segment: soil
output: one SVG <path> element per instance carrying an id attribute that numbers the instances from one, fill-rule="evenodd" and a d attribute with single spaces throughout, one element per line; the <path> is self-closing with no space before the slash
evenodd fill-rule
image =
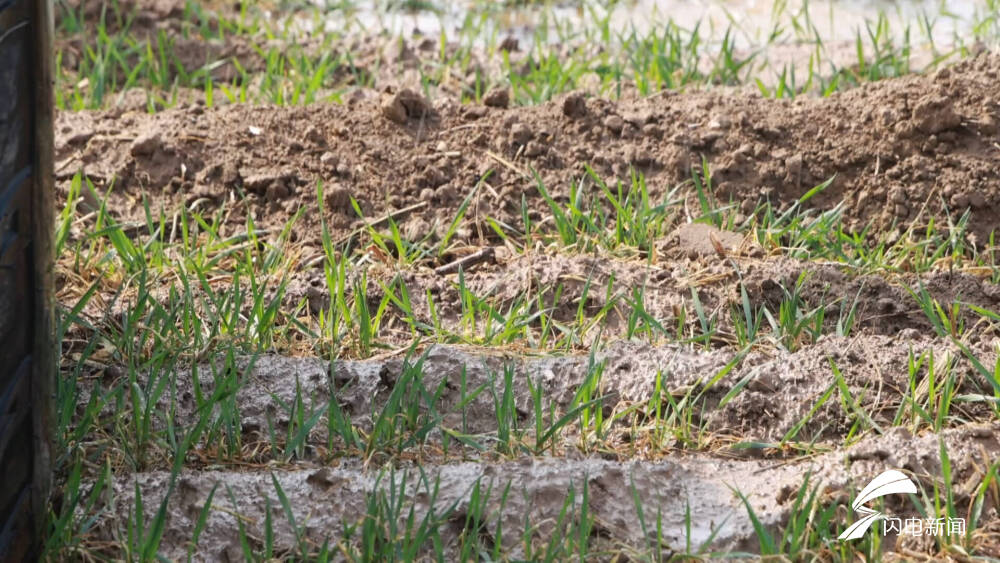
<path id="1" fill-rule="evenodd" d="M 234 533 L 237 514 L 251 522 L 262 522 L 270 505 L 278 553 L 293 553 L 297 541 L 286 521 L 273 483 L 276 479 L 291 506 L 299 508 L 298 517 L 305 519 L 306 540 L 320 543 L 332 532 L 364 519 L 367 495 L 392 488 L 409 493 L 403 507 L 408 512 L 412 503 L 418 522 L 433 508 L 440 514 L 457 502 L 452 518 L 454 528 L 444 527 L 443 544 L 452 545 L 466 518 L 469 494 L 477 484 L 488 499 L 487 530 L 495 530 L 498 517 L 506 530 L 522 530 L 526 522 L 541 523 L 535 537 L 535 549 L 543 547 L 572 489 L 578 497 L 586 483 L 596 529 L 591 545 L 596 549 L 613 548 L 616 540 L 639 546 L 655 545 L 656 537 L 645 537 L 636 510 L 635 490 L 644 511 L 658 515 L 667 545 L 683 546 L 688 539 L 694 545 L 752 553 L 758 548 L 750 520 L 731 489 L 736 487 L 748 497 L 761 525 L 774 530 L 788 518 L 797 492 L 807 474 L 823 502 L 848 502 L 861 484 L 887 466 L 902 467 L 924 477 L 940 473 L 938 436 L 916 437 L 899 428 L 832 454 L 824 454 L 796 464 L 680 457 L 650 462 L 542 458 L 492 464 L 464 462 L 441 465 L 425 464 L 422 472 L 406 467 L 378 482 L 370 472 L 349 464 L 269 472 L 200 471 L 182 473 L 169 506 L 168 526 L 164 533 L 164 556 L 178 561 L 186 556 L 185 542 L 216 483 L 226 483 L 228 494 L 214 496 L 212 515 L 200 538 L 201 556 L 207 560 L 242 561 L 242 549 Z M 1000 454 L 996 436 L 1000 426 L 992 425 L 941 433 L 955 467 L 970 467 Z M 116 483 L 111 514 L 125 514 L 133 507 L 136 485 L 147 503 L 158 505 L 168 487 L 169 473 L 138 473 L 133 481 Z M 518 536 L 505 535 L 500 541 L 513 559 L 525 553 Z M 889 551 L 915 554 L 910 537 L 901 536 Z M 976 491 L 960 484 L 955 494 L 966 498 Z M 513 492 L 501 507 L 502 490 L 509 483 Z M 691 504 L 690 535 L 686 533 L 685 513 Z M 890 506 L 889 511 L 906 517 L 905 508 Z M 251 539 L 259 548 L 263 537 L 252 532 Z M 971 475 L 964 472 L 954 476 L 958 484 Z M 427 493 L 437 486 L 440 494 L 434 499 Z M 852 460 L 845 469 L 844 458 Z"/>
<path id="2" fill-rule="evenodd" d="M 241 559 L 232 512 L 260 525 L 269 498 L 279 552 L 293 552 L 298 542 L 286 522 L 272 479 L 276 479 L 305 529 L 307 541 L 320 545 L 330 534 L 364 518 L 369 495 L 388 491 L 390 480 L 407 491 L 405 507 L 421 517 L 433 506 L 439 513 L 452 506 L 455 529 L 446 526 L 443 539 L 449 546 L 465 517 L 471 487 L 477 484 L 494 492 L 487 504 L 490 530 L 500 517 L 505 529 L 522 530 L 526 519 L 542 525 L 535 539 L 542 546 L 572 487 L 578 501 L 584 482 L 589 488 L 589 505 L 599 527 L 594 546 L 624 541 L 634 546 L 649 546 L 638 521 L 633 486 L 647 515 L 659 510 L 669 550 L 685 545 L 684 514 L 690 504 L 693 520 L 690 541 L 722 551 L 756 551 L 754 527 L 734 490 L 746 495 L 763 525 L 777 531 L 787 520 L 796 494 L 807 475 L 822 504 L 847 504 L 866 481 L 887 467 L 900 468 L 929 487 L 940 473 L 940 437 L 948 448 L 957 503 L 968 503 L 982 477 L 982 469 L 1000 455 L 1000 425 L 996 422 L 978 422 L 935 433 L 920 425 L 893 426 L 893 419 L 910 394 L 906 377 L 908 359 L 932 350 L 940 362 L 957 353 L 946 339 L 868 336 L 830 338 L 794 353 L 755 352 L 706 391 L 702 412 L 688 423 L 711 437 L 713 454 L 688 450 L 680 439 L 670 437 L 649 456 L 648 437 L 634 433 L 636 420 L 628 417 L 610 423 L 605 430 L 619 446 L 612 451 L 579 452 L 579 434 L 570 428 L 541 453 L 513 458 L 491 454 L 423 452 L 419 461 L 395 460 L 396 472 L 379 478 L 373 468 L 388 460 L 340 453 L 330 461 L 325 416 L 310 434 L 306 454 L 293 465 L 267 471 L 214 468 L 191 458 L 192 467 L 182 473 L 169 503 L 163 552 L 169 559 L 183 558 L 191 531 L 210 492 L 218 482 L 228 487 L 226 495 L 216 494 L 211 517 L 198 545 L 200 557 L 213 560 Z M 339 404 L 358 428 L 370 433 L 373 420 L 408 367 L 420 362 L 425 389 L 443 390 L 435 407 L 444 414 L 443 425 L 473 435 L 497 431 L 493 400 L 486 392 L 460 409 L 462 377 L 468 390 L 484 385 L 500 394 L 505 366 L 513 369 L 517 424 L 524 429 L 533 425 L 528 379 L 540 388 L 545 401 L 564 413 L 589 372 L 590 356 L 526 358 L 517 354 L 434 346 L 413 358 L 338 362 L 331 368 L 328 362 L 314 358 L 259 357 L 252 367 L 241 361 L 243 385 L 235 398 L 242 425 L 244 450 L 261 452 L 260 461 L 249 455 L 240 461 L 249 468 L 268 463 L 268 427 L 284 433 L 291 423 L 287 409 L 300 393 L 314 408 L 328 401 L 331 372 Z M 624 406 L 650 403 L 658 375 L 665 390 L 678 399 L 719 372 L 734 358 L 732 352 L 619 341 L 596 353 L 592 361 L 604 365 L 603 406 L 608 421 Z M 134 507 L 136 485 L 147 506 L 157 506 L 168 486 L 169 472 L 154 470 L 116 477 L 113 501 L 97 528 L 102 536 L 113 537 L 118 517 Z M 829 363 L 837 364 L 850 396 L 880 431 L 845 447 L 843 439 L 858 418 L 842 404 L 843 394 L 823 404 L 819 397 L 836 384 Z M 188 419 L 195 411 L 189 375 L 179 373 L 175 419 Z M 963 396 L 990 392 L 988 384 L 977 373 L 959 371 L 956 393 Z M 776 445 L 802 420 L 796 439 L 810 443 L 817 453 L 803 456 Z M 956 405 L 952 415 L 970 421 L 990 421 L 993 415 L 981 405 Z M 212 393 L 213 370 L 203 366 L 200 377 L 202 393 Z M 508 536 L 503 545 L 515 559 L 524 547 Z M 987 501 L 984 519 L 995 524 L 997 506 Z M 996 346 L 990 351 L 976 350 L 986 362 L 996 361 Z M 913 508 L 904 503 L 886 504 L 900 515 Z M 501 508 L 499 494 L 509 483 L 513 492 Z M 251 541 L 260 541 L 262 528 L 251 527 Z M 744 384 L 746 388 L 729 400 L 725 396 Z M 891 551 L 905 552 L 902 537 Z M 441 493 L 436 499 L 428 495 L 437 484 Z"/>
<path id="3" fill-rule="evenodd" d="M 61 114 L 57 125 L 58 172 L 63 188 L 80 168 L 102 189 L 114 182 L 114 207 L 124 221 L 141 217 L 140 193 L 157 209 L 202 201 L 217 204 L 246 193 L 248 201 L 228 217 L 233 225 L 242 226 L 248 213 L 263 227 L 280 228 L 301 207 L 309 211 L 295 226 L 295 239 L 312 246 L 319 245 L 317 183 L 322 181 L 327 198 L 324 208 L 335 237 L 360 225 L 347 196 L 356 198 L 367 218 L 376 218 L 421 201 L 429 204 L 398 219 L 404 234 L 441 236 L 465 198 L 474 192 L 476 219 L 491 217 L 517 227 L 522 194 L 535 210 L 544 205 L 530 170 L 536 171 L 549 191 L 563 198 L 588 163 L 605 179 L 628 181 L 631 168 L 643 173 L 654 201 L 685 180 L 704 159 L 712 169 L 713 194 L 719 201 L 736 201 L 747 214 L 765 199 L 785 207 L 831 177 L 833 183 L 805 203 L 810 208 L 829 210 L 840 204 L 849 225 L 861 229 L 871 221 L 877 229 L 922 225 L 970 210 L 969 232 L 981 246 L 998 221 L 1000 194 L 996 172 L 999 108 L 991 90 L 1000 70 L 1000 57 L 984 54 L 934 74 L 875 83 L 824 99 L 772 100 L 734 92 L 665 93 L 648 99 L 619 102 L 570 95 L 537 107 L 464 106 L 443 98 L 421 111 L 404 108 L 398 98 L 408 90 L 379 93 L 361 90 L 345 104 L 284 108 L 236 106 L 207 108 L 197 104 L 152 114 L 116 111 Z M 418 109 L 429 103 L 409 92 L 406 104 Z M 489 232 L 481 222 L 473 232 Z"/>
<path id="4" fill-rule="evenodd" d="M 297 392 L 319 405 L 329 400 L 330 374 L 337 389 L 337 402 L 358 426 L 367 430 L 408 368 L 420 365 L 426 389 L 443 387 L 436 404 L 448 427 L 462 427 L 474 435 L 495 431 L 497 423 L 492 395 L 484 392 L 468 403 L 462 416 L 462 376 L 467 390 L 484 386 L 501 394 L 504 369 L 513 369 L 514 402 L 523 424 L 531 425 L 532 400 L 529 381 L 540 389 L 547 408 L 549 402 L 565 412 L 571 408 L 576 391 L 589 376 L 591 364 L 603 366 L 602 403 L 608 410 L 623 405 L 646 404 L 652 400 L 658 376 L 665 391 L 679 397 L 713 379 L 736 357 L 735 352 L 678 345 L 655 346 L 635 341 L 616 341 L 590 355 L 530 358 L 511 353 L 475 351 L 449 346 L 435 345 L 409 358 L 336 362 L 331 371 L 330 363 L 319 359 L 264 356 L 243 367 L 244 384 L 236 394 L 246 442 L 265 440 L 269 423 L 283 430 L 292 422 L 283 406 L 294 403 Z M 930 352 L 942 365 L 962 353 L 943 338 L 896 338 L 866 335 L 851 338 L 831 337 L 795 352 L 755 351 L 704 392 L 704 423 L 724 444 L 739 436 L 740 441 L 776 444 L 802 419 L 801 439 L 835 449 L 854 420 L 854 411 L 845 411 L 838 401 L 828 401 L 807 417 L 821 395 L 836 383 L 831 363 L 842 373 L 846 389 L 875 425 L 888 428 L 910 391 L 906 377 L 908 362 Z M 172 405 L 178 418 L 194 417 L 196 409 L 190 373 L 178 376 L 178 402 Z M 989 383 L 977 372 L 956 366 L 957 394 L 989 393 Z M 956 406 L 956 413 L 970 420 L 988 419 L 989 412 L 980 405 Z M 213 369 L 202 365 L 199 379 L 203 394 L 210 394 L 215 384 Z M 628 433 L 632 419 L 627 418 L 611 425 L 613 431 Z M 977 350 L 983 362 L 995 362 L 996 350 Z M 324 424 L 315 433 L 316 444 L 328 441 Z M 732 390 L 745 387 L 736 397 L 726 398 Z M 781 451 L 769 451 L 768 457 L 782 457 Z M 559 448 L 573 444 L 573 434 Z"/>
<path id="5" fill-rule="evenodd" d="M 387 488 L 375 470 L 390 463 L 399 471 L 385 479 L 408 483 L 417 515 L 458 502 L 452 537 L 460 531 L 471 485 L 512 486 L 506 506 L 491 498 L 491 519 L 505 522 L 504 545 L 514 559 L 525 552 L 516 542 L 526 517 L 541 524 L 536 541 L 543 542 L 571 487 L 588 484 L 597 543 L 650 545 L 636 516 L 633 485 L 648 515 L 660 511 L 668 553 L 684 549 L 685 507 L 692 509 L 691 543 L 710 542 L 713 550 L 758 551 L 753 524 L 733 488 L 747 496 L 762 523 L 774 531 L 787 522 L 796 493 L 808 473 L 823 505 L 840 504 L 846 522 L 854 493 L 885 468 L 902 468 L 929 490 L 941 481 L 940 438 L 947 445 L 958 503 L 967 508 L 986 469 L 1000 454 L 1000 426 L 986 401 L 957 401 L 944 431 L 898 417 L 927 389 L 910 389 L 909 364 L 927 352 L 942 366 L 966 353 L 935 330 L 911 294 L 922 288 L 942 304 L 960 302 L 1000 312 L 1000 287 L 977 271 L 871 272 L 792 258 L 734 233 L 691 221 L 690 213 L 672 218 L 672 232 L 641 257 L 601 251 L 569 253 L 539 246 L 521 254 L 494 234 L 487 217 L 523 231 L 522 200 L 536 224 L 548 208 L 537 182 L 563 204 L 589 164 L 606 181 L 630 184 L 634 170 L 643 174 L 652 201 L 686 197 L 686 209 L 700 209 L 693 190 L 673 191 L 705 163 L 712 170 L 711 196 L 748 216 L 764 201 L 786 209 L 823 181 L 830 185 L 801 204 L 816 212 L 841 209 L 849 228 L 871 230 L 893 240 L 969 211 L 966 243 L 983 249 L 1000 220 L 1000 104 L 996 93 L 1000 55 L 983 53 L 934 74 L 881 81 L 823 99 L 770 100 L 745 90 L 717 89 L 611 101 L 577 91 L 535 107 L 514 107 L 509 90 L 492 88 L 481 105 L 458 103 L 464 82 L 427 100 L 404 73 L 424 47 L 417 41 L 397 43 L 381 89 L 352 88 L 343 105 L 206 107 L 196 94 L 177 107 L 149 115 L 144 96 L 123 95 L 109 111 L 59 112 L 56 128 L 57 184 L 64 199 L 79 170 L 108 198 L 108 209 L 132 237 L 144 231 L 146 206 L 171 218 L 181 207 L 211 216 L 225 209 L 222 237 L 243 233 L 249 217 L 272 238 L 298 213 L 290 235 L 301 266 L 283 298 L 288 309 L 303 301 L 312 316 L 328 308 L 330 295 L 321 269 L 323 220 L 335 241 L 346 242 L 370 222 L 392 218 L 407 241 L 440 242 L 465 201 L 470 207 L 446 254 L 408 267 L 372 252 L 364 290 L 371 309 L 377 308 L 391 280 L 406 282 L 416 319 L 461 332 L 462 309 L 452 261 L 473 256 L 462 282 L 504 311 L 526 295 L 546 304 L 561 296 L 550 316 L 560 324 L 607 309 L 603 322 L 557 354 L 537 357 L 514 344 L 486 348 L 421 344 L 408 359 L 409 330 L 388 330 L 378 356 L 361 360 L 269 355 L 241 363 L 237 401 L 246 467 L 220 466 L 196 458 L 182 474 L 170 502 L 162 550 L 167 559 L 183 559 L 201 507 L 218 482 L 212 512 L 197 551 L 201 560 L 242 560 L 236 514 L 259 541 L 266 508 L 271 507 L 279 552 L 290 553 L 296 544 L 272 484 L 278 481 L 313 543 L 362 520 L 367 494 Z M 393 390 L 419 358 L 425 389 L 437 390 L 442 425 L 474 435 L 498 431 L 495 396 L 486 391 L 466 403 L 463 389 L 496 389 L 509 369 L 518 426 L 533 429 L 532 387 L 559 412 L 566 412 L 596 364 L 603 369 L 600 406 L 614 450 L 587 449 L 575 424 L 529 455 L 439 451 L 393 460 L 330 446 L 325 415 L 309 435 L 302 460 L 273 466 L 268 431 L 296 424 L 286 409 L 300 394 L 315 406 L 334 400 L 361 430 L 370 431 Z M 739 355 L 731 312 L 740 310 L 742 295 L 774 312 L 798 280 L 806 308 L 829 306 L 822 337 L 782 346 L 756 346 Z M 140 491 L 147 507 L 156 505 L 169 488 L 162 462 L 144 472 L 118 471 L 94 541 L 121 541 L 122 520 Z M 666 327 L 696 325 L 690 311 L 695 300 L 718 321 L 716 336 L 701 344 L 629 335 L 631 306 L 608 306 L 613 296 L 632 297 L 639 288 L 644 310 Z M 630 407 L 658 403 L 663 407 L 692 394 L 699 402 L 683 432 L 668 432 L 654 448 Z M 998 362 L 1000 335 L 966 311 L 970 349 L 988 367 Z M 980 553 L 1000 554 L 1000 511 L 995 494 L 985 496 Z M 138 30 L 170 29 L 181 17 L 170 1 L 143 3 Z M 995 393 L 981 373 L 956 360 L 956 396 L 990 398 Z M 195 418 L 195 393 L 190 373 L 176 377 L 175 403 L 158 405 L 178 420 Z M 253 55 L 233 38 L 222 44 L 193 44 L 191 58 Z M 836 336 L 837 310 L 856 306 L 856 324 L 848 336 Z M 934 553 L 932 546 L 888 545 L 889 558 Z M 440 481 L 441 496 L 431 502 L 416 466 Z M 207 363 L 199 371 L 201 393 L 210 393 L 217 381 Z M 94 226 L 93 217 L 76 223 L 70 238 L 79 240 Z M 370 39 L 370 57 L 384 57 L 385 39 Z M 789 438 L 811 446 L 809 453 L 782 447 Z M 859 440 L 850 437 L 858 423 L 874 428 Z M 112 385 L 121 371 L 104 370 L 102 385 Z M 400 315 L 390 310 L 384 323 L 402 327 Z M 82 313 L 101 318 L 100 300 Z M 85 382 L 82 409 L 97 379 Z M 96 207 L 88 194 L 78 205 Z"/>

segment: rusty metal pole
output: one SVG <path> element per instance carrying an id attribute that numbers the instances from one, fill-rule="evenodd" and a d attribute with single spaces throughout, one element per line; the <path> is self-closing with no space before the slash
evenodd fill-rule
<path id="1" fill-rule="evenodd" d="M 53 29 L 51 0 L 0 0 L 0 468 L 0 561 L 23 561 L 37 558 L 43 535 L 51 477 L 51 447 L 53 434 L 55 377 L 59 351 L 54 340 L 53 292 L 53 128 L 52 41 Z"/>

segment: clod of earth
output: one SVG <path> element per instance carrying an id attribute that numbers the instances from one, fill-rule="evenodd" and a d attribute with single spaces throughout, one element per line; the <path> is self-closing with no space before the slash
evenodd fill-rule
<path id="1" fill-rule="evenodd" d="M 510 103 L 510 93 L 509 88 L 503 87 L 495 87 L 486 93 L 486 94 L 483 98 L 483 104 L 490 107 L 503 108 L 507 108 Z"/>
<path id="2" fill-rule="evenodd" d="M 384 101 L 381 107 L 382 115 L 395 123 L 404 124 L 411 120 L 422 120 L 434 117 L 433 107 L 425 97 L 405 88 L 400 90 Z"/>

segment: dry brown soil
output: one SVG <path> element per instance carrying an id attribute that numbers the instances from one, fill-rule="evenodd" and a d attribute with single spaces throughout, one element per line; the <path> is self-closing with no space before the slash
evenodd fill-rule
<path id="1" fill-rule="evenodd" d="M 982 55 L 927 77 L 912 77 L 877 83 L 824 99 L 769 100 L 729 91 L 658 95 L 648 99 L 618 103 L 571 94 L 549 104 L 527 108 L 459 106 L 447 99 L 398 115 L 392 95 L 360 91 L 344 105 L 319 105 L 297 108 L 231 106 L 208 109 L 196 103 L 151 115 L 134 111 L 63 113 L 57 124 L 58 174 L 63 183 L 80 168 L 101 187 L 115 178 L 114 207 L 124 221 L 140 216 L 140 193 L 156 208 L 203 200 L 217 203 L 246 194 L 248 205 L 229 219 L 242 227 L 245 213 L 253 214 L 263 226 L 280 227 L 302 206 L 311 210 L 295 230 L 300 241 L 317 244 L 316 182 L 325 183 L 326 207 L 335 236 L 360 224 L 347 196 L 356 198 L 369 219 L 425 201 L 428 205 L 401 217 L 402 231 L 414 238 L 448 223 L 469 191 L 491 170 L 476 198 L 476 217 L 490 216 L 516 226 L 522 193 L 535 210 L 543 205 L 530 171 L 536 171 L 552 194 L 566 194 L 588 163 L 604 178 L 627 180 L 632 166 L 644 174 L 654 199 L 691 176 L 691 167 L 705 159 L 713 170 L 714 194 L 721 202 L 732 201 L 749 213 L 762 199 L 786 205 L 829 178 L 834 182 L 808 204 L 826 210 L 843 201 L 846 215 L 858 228 L 872 221 L 880 228 L 972 210 L 971 229 L 982 243 L 999 218 L 1000 198 L 995 171 L 1000 110 L 993 91 L 1000 67 L 998 56 Z"/>

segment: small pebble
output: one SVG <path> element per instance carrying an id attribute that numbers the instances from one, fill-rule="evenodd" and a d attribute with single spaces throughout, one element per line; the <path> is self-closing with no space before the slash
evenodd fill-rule
<path id="1" fill-rule="evenodd" d="M 540 156 L 546 152 L 547 148 L 544 144 L 535 141 L 531 141 L 526 144 L 525 150 L 525 156 L 532 158 Z"/>
<path id="2" fill-rule="evenodd" d="M 135 139 L 131 146 L 130 150 L 131 156 L 148 156 L 162 149 L 163 143 L 161 136 L 157 133 L 141 135 Z"/>
<path id="3" fill-rule="evenodd" d="M 489 90 L 483 98 L 484 105 L 497 108 L 508 108 L 510 101 L 510 94 L 509 89 L 505 88 L 495 87 L 493 89 Z"/>
<path id="4" fill-rule="evenodd" d="M 569 95 L 563 100 L 562 110 L 563 114 L 571 118 L 579 118 L 585 116 L 587 112 L 586 101 L 583 95 L 578 93 L 574 93 Z"/>
<path id="5" fill-rule="evenodd" d="M 532 131 L 527 125 L 520 123 L 515 123 L 511 129 L 510 138 L 515 144 L 524 145 L 532 138 Z"/>
<path id="6" fill-rule="evenodd" d="M 609 130 L 615 134 L 620 135 L 623 129 L 624 129 L 625 123 L 622 117 L 617 115 L 610 115 L 605 119 L 604 124 Z"/>
<path id="7" fill-rule="evenodd" d="M 349 190 L 338 184 L 334 184 L 326 189 L 324 196 L 327 207 L 332 211 L 341 211 L 345 212 L 349 210 L 351 205 L 350 203 L 351 195 Z"/>

